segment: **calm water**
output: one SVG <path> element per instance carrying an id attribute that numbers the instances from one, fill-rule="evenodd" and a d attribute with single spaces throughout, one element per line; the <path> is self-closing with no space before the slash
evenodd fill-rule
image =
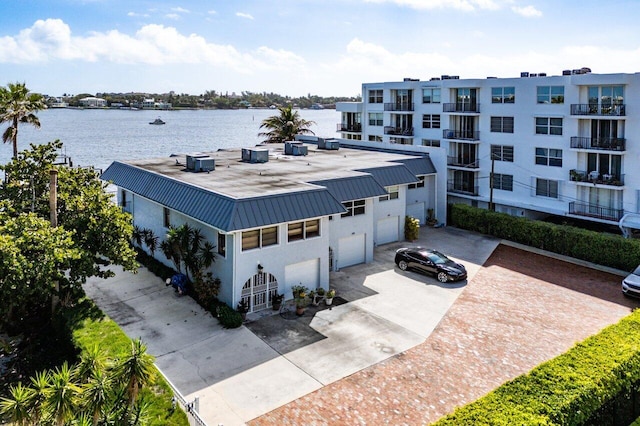
<path id="1" fill-rule="evenodd" d="M 168 156 L 173 153 L 183 153 L 216 150 L 220 148 L 243 147 L 252 146 L 262 141 L 257 135 L 260 131 L 259 126 L 264 118 L 277 114 L 277 110 L 260 109 L 252 110 L 135 111 L 125 110 L 94 110 L 52 109 L 39 112 L 40 130 L 24 124 L 19 127 L 18 150 L 26 149 L 30 143 L 40 144 L 59 139 L 64 143 L 64 153 L 71 157 L 75 166 L 93 166 L 103 170 L 115 160 L 124 160 Z M 340 122 L 340 113 L 333 110 L 298 110 L 302 118 L 316 122 L 310 129 L 319 137 L 336 137 L 336 124 Z M 12 156 L 11 144 L 0 144 L 0 164 L 5 164 Z M 165 121 L 166 125 L 149 125 L 158 115 Z M 4 132 L 5 125 L 0 130 Z"/>

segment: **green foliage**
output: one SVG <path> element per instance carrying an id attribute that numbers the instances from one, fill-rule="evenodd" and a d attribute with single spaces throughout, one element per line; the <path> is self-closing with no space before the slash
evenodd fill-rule
<path id="1" fill-rule="evenodd" d="M 170 278 L 177 273 L 174 269 L 164 264 L 148 254 L 142 250 L 138 249 L 136 257 L 136 261 L 145 266 L 150 272 L 159 277 L 164 281 L 168 278 Z"/>
<path id="2" fill-rule="evenodd" d="M 630 271 L 634 269 L 640 261 L 640 241 L 632 239 L 626 239 L 621 236 L 597 232 L 569 226 L 531 220 L 499 213 L 462 204 L 451 205 L 451 218 L 454 226 L 478 232 L 567 256 L 618 269 Z"/>
<path id="3" fill-rule="evenodd" d="M 9 127 L 5 131 L 2 136 L 3 142 L 7 143 L 11 142 L 13 146 L 13 158 L 16 158 L 18 154 L 17 141 L 19 123 L 30 124 L 39 129 L 40 123 L 34 112 L 47 108 L 42 95 L 30 92 L 25 83 L 20 83 L 10 83 L 5 87 L 0 87 L 0 123 L 9 123 Z"/>
<path id="4" fill-rule="evenodd" d="M 233 328 L 237 328 L 241 326 L 243 322 L 243 319 L 241 314 L 227 305 L 218 306 L 216 310 L 218 319 L 220 323 L 223 327 L 228 329 Z"/>
<path id="5" fill-rule="evenodd" d="M 260 129 L 264 128 L 269 131 L 259 133 L 258 136 L 266 138 L 265 142 L 270 143 L 278 143 L 293 140 L 296 134 L 315 134 L 309 129 L 315 122 L 303 119 L 299 115 L 298 111 L 294 111 L 290 105 L 277 108 L 281 115 L 272 116 L 263 120 Z"/>
<path id="6" fill-rule="evenodd" d="M 640 309 L 608 328 L 574 346 L 571 350 L 537 367 L 530 372 L 506 383 L 478 400 L 458 409 L 453 413 L 437 422 L 436 426 L 455 425 L 509 425 L 513 424 L 532 425 L 576 425 L 583 424 L 600 410 L 602 406 L 640 380 Z"/>
<path id="7" fill-rule="evenodd" d="M 419 233 L 420 223 L 418 219 L 409 216 L 405 216 L 405 226 L 404 230 L 405 234 L 405 239 L 409 241 L 414 241 L 418 239 Z"/>

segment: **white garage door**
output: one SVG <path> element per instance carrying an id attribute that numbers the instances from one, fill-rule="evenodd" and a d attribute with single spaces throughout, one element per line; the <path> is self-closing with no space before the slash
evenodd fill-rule
<path id="1" fill-rule="evenodd" d="M 365 235 L 363 234 L 353 236 L 339 239 L 339 247 L 337 263 L 339 268 L 343 268 L 349 266 L 366 262 L 365 261 Z"/>
<path id="2" fill-rule="evenodd" d="M 418 203 L 407 205 L 406 211 L 406 215 L 420 220 L 420 225 L 426 225 L 426 211 L 424 202 Z"/>
<path id="3" fill-rule="evenodd" d="M 377 237 L 376 244 L 379 245 L 392 242 L 398 241 L 399 237 L 399 233 L 398 216 L 392 216 L 394 217 L 389 217 L 379 220 L 377 224 Z"/>
<path id="4" fill-rule="evenodd" d="M 319 271 L 320 259 L 316 258 L 311 260 L 285 266 L 285 286 L 288 295 L 292 286 L 298 285 L 302 285 L 310 289 L 314 289 L 318 287 L 320 283 L 319 276 Z M 288 298 L 292 296 L 287 296 Z"/>

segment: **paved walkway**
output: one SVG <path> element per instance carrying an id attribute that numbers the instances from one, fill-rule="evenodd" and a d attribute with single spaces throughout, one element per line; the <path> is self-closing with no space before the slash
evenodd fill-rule
<path id="1" fill-rule="evenodd" d="M 161 370 L 188 399 L 198 396 L 200 400 L 200 413 L 210 425 L 223 424 L 227 426 L 241 424 L 405 351 L 424 342 L 464 289 L 466 283 L 442 285 L 433 278 L 397 270 L 393 263 L 393 255 L 399 243 L 376 248 L 376 262 L 344 269 L 332 275 L 332 287 L 336 288 L 339 296 L 350 302 L 318 312 L 312 317 L 301 318 L 295 328 L 290 321 L 280 317 L 264 318 L 235 330 L 225 330 L 189 297 L 179 297 L 158 278 L 143 269 L 136 275 L 121 272 L 111 280 L 90 280 L 85 287 L 88 295 L 133 338 L 141 337 Z M 444 229 L 437 232 L 424 232 L 419 243 L 436 247 L 466 264 L 471 278 L 495 248 L 497 241 L 477 235 Z"/>
<path id="2" fill-rule="evenodd" d="M 347 377 L 251 421 L 250 425 L 346 424 L 350 425 L 381 424 L 404 425 L 429 424 L 460 406 L 477 399 L 501 384 L 564 352 L 578 342 L 630 313 L 640 303 L 623 297 L 620 290 L 620 276 L 568 263 L 501 244 L 470 282 L 424 343 Z"/>

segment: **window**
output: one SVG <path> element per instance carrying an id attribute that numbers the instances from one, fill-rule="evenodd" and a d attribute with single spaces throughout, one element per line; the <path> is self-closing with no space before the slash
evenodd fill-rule
<path id="1" fill-rule="evenodd" d="M 536 196 L 541 196 L 553 198 L 558 198 L 558 182 L 556 181 L 546 179 L 536 178 Z"/>
<path id="2" fill-rule="evenodd" d="M 440 115 L 438 114 L 423 114 L 423 128 L 428 128 L 439 129 L 440 127 Z"/>
<path id="3" fill-rule="evenodd" d="M 288 240 L 289 242 L 311 238 L 320 236 L 320 220 L 316 219 L 302 222 L 289 223 L 288 227 Z"/>
<path id="4" fill-rule="evenodd" d="M 491 145 L 491 159 L 498 161 L 513 162 L 514 156 L 514 150 L 513 146 L 497 145 Z"/>
<path id="5" fill-rule="evenodd" d="M 536 120 L 536 134 L 562 135 L 563 119 L 559 118 L 537 117 Z"/>
<path id="6" fill-rule="evenodd" d="M 562 150 L 560 149 L 536 148 L 535 160 L 535 164 L 540 165 L 559 167 L 562 167 Z"/>
<path id="7" fill-rule="evenodd" d="M 121 195 L 120 206 L 124 209 L 122 210 L 128 211 L 127 208 L 127 194 L 125 190 L 121 190 Z"/>
<path id="8" fill-rule="evenodd" d="M 412 189 L 423 188 L 425 185 L 425 176 L 418 176 L 419 182 L 410 184 L 408 185 L 408 189 Z"/>
<path id="9" fill-rule="evenodd" d="M 343 206 L 348 210 L 344 213 L 340 217 L 346 217 L 360 215 L 365 214 L 365 201 L 364 199 L 358 200 L 343 202 Z"/>
<path id="10" fill-rule="evenodd" d="M 217 237 L 218 242 L 217 247 L 218 254 L 224 257 L 226 256 L 226 235 L 221 233 L 218 233 L 218 239 Z"/>
<path id="11" fill-rule="evenodd" d="M 514 117 L 492 117 L 490 122 L 491 126 L 491 132 L 512 133 L 514 132 Z"/>
<path id="12" fill-rule="evenodd" d="M 379 197 L 379 201 L 385 201 L 399 198 L 399 186 L 395 185 L 396 186 L 391 186 L 385 187 L 386 191 L 387 191 L 387 195 L 386 195 Z"/>
<path id="13" fill-rule="evenodd" d="M 413 139 L 411 138 L 404 138 L 394 137 L 390 137 L 390 138 L 389 142 L 392 144 L 411 145 L 413 145 Z"/>
<path id="14" fill-rule="evenodd" d="M 492 103 L 515 103 L 515 87 L 493 87 L 492 90 Z"/>
<path id="15" fill-rule="evenodd" d="M 383 140 L 382 136 L 378 135 L 369 135 L 368 138 L 369 141 L 374 142 L 382 142 Z"/>
<path id="16" fill-rule="evenodd" d="M 164 207 L 163 210 L 163 224 L 165 228 L 169 228 L 171 226 L 170 215 L 170 211 L 168 208 Z"/>
<path id="17" fill-rule="evenodd" d="M 383 113 L 370 113 L 368 114 L 369 118 L 369 125 L 372 126 L 383 126 Z"/>
<path id="18" fill-rule="evenodd" d="M 424 88 L 423 91 L 423 103 L 440 103 L 441 93 L 441 89 L 439 88 Z"/>
<path id="19" fill-rule="evenodd" d="M 422 146 L 440 147 L 440 140 L 428 139 L 422 139 Z"/>
<path id="20" fill-rule="evenodd" d="M 258 248 L 265 247 L 278 244 L 277 226 L 269 227 L 247 231 L 242 232 L 242 251 Z"/>
<path id="21" fill-rule="evenodd" d="M 383 103 L 383 90 L 381 89 L 378 89 L 374 90 L 369 90 L 369 103 Z"/>
<path id="22" fill-rule="evenodd" d="M 513 175 L 510 175 L 494 173 L 493 176 L 493 188 L 496 189 L 508 191 L 513 191 Z"/>
<path id="23" fill-rule="evenodd" d="M 537 103 L 542 104 L 564 104 L 564 86 L 538 86 L 537 89 Z"/>

